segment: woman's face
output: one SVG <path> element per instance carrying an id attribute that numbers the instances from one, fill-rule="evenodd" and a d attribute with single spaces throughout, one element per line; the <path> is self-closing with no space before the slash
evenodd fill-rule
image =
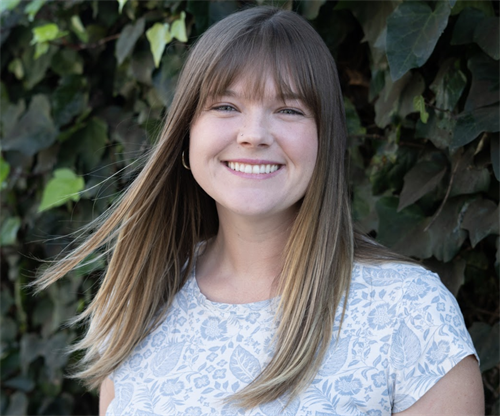
<path id="1" fill-rule="evenodd" d="M 206 103 L 193 122 L 190 131 L 190 145 L 189 160 L 193 176 L 198 183 L 216 202 L 219 212 L 226 210 L 239 215 L 254 217 L 267 217 L 278 214 L 288 214 L 297 210 L 297 203 L 304 195 L 311 179 L 316 162 L 318 147 L 317 129 L 314 116 L 301 100 L 293 96 L 287 97 L 284 103 L 278 94 L 273 80 L 269 75 L 266 81 L 264 98 L 252 99 L 243 78 L 238 79 L 221 97 L 214 97 Z"/>

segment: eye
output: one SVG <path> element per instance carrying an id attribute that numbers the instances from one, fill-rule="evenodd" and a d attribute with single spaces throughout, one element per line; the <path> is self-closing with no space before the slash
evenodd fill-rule
<path id="1" fill-rule="evenodd" d="M 279 110 L 279 113 L 289 115 L 304 115 L 304 113 L 298 110 L 289 108 L 284 108 L 286 109 Z"/>
<path id="2" fill-rule="evenodd" d="M 212 110 L 223 112 L 229 112 L 236 111 L 235 107 L 234 107 L 230 105 L 218 105 L 213 107 L 212 106 Z"/>

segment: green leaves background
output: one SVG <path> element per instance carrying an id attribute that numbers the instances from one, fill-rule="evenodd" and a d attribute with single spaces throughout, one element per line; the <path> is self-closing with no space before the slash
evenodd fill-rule
<path id="1" fill-rule="evenodd" d="M 97 413 L 97 395 L 85 392 L 77 382 L 63 377 L 77 357 L 61 353 L 83 330 L 60 326 L 89 303 L 104 266 L 101 262 L 86 265 L 35 298 L 22 287 L 33 279 L 35 271 L 73 242 L 69 235 L 104 212 L 133 178 L 140 161 L 158 135 L 189 45 L 210 25 L 244 6 L 271 3 L 264 0 L 234 1 L 112 0 L 33 1 L 1 0 L 0 5 L 0 134 L 1 138 L 0 181 L 2 208 L 0 215 L 1 279 L 1 377 L 0 414 L 92 415 Z M 336 58 L 344 94 L 349 132 L 349 178 L 352 192 L 353 214 L 360 228 L 395 250 L 418 259 L 437 272 L 458 300 L 481 359 L 488 414 L 500 414 L 499 323 L 499 40 L 498 3 L 489 0 L 389 1 L 276 1 L 274 5 L 295 10 L 309 20 L 323 38 Z"/>

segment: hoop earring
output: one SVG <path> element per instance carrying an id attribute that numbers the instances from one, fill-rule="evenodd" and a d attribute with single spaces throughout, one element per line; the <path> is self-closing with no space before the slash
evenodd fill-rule
<path id="1" fill-rule="evenodd" d="M 182 164 L 185 169 L 190 170 L 191 170 L 189 166 L 186 164 L 185 159 L 185 151 L 183 151 L 181 157 Z"/>

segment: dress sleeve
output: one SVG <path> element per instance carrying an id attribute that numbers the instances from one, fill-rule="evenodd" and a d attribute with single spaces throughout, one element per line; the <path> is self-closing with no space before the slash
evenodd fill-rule
<path id="1" fill-rule="evenodd" d="M 402 296 L 398 306 L 398 317 L 393 331 L 390 353 L 390 371 L 392 395 L 392 410 L 395 414 L 410 407 L 459 362 L 468 355 L 474 355 L 479 360 L 464 322 L 463 317 L 455 298 L 442 283 L 437 275 L 420 267 L 407 267 L 408 273 L 404 280 Z"/>

